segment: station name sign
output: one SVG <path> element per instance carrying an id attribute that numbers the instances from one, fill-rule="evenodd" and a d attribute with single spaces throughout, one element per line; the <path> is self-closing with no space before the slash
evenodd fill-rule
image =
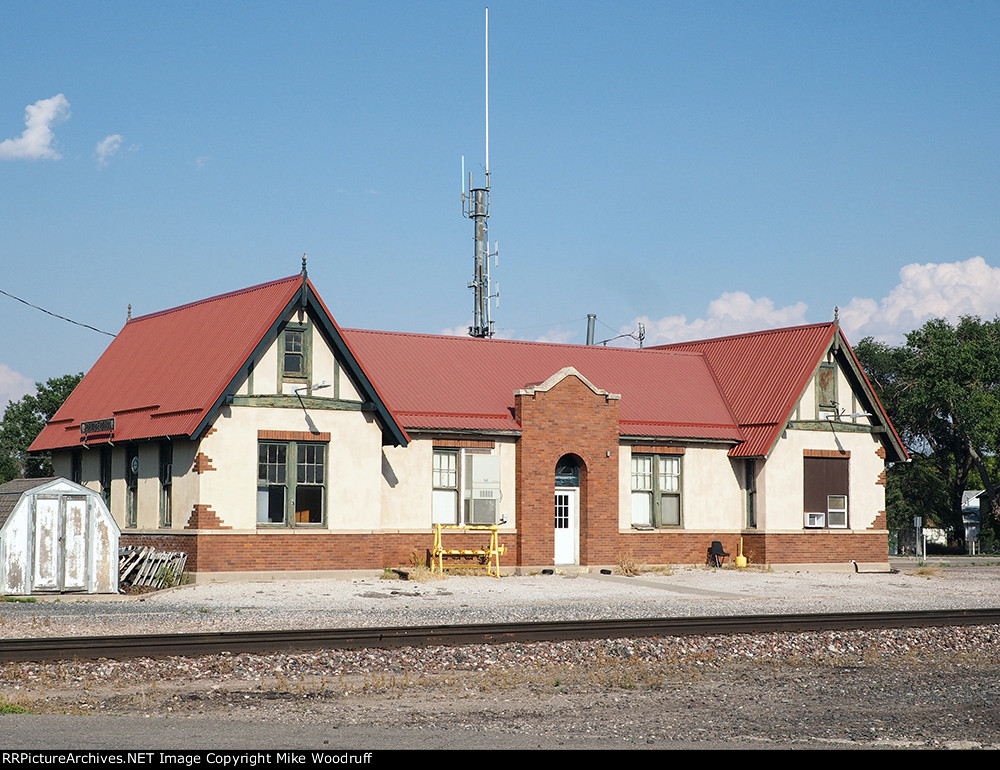
<path id="1" fill-rule="evenodd" d="M 80 434 L 107 433 L 114 432 L 115 428 L 115 417 L 97 420 L 80 422 Z"/>

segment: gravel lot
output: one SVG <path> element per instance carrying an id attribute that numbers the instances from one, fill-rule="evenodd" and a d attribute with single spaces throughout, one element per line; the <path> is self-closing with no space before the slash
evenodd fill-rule
<path id="1" fill-rule="evenodd" d="M 337 747 L 574 747 L 669 748 L 690 746 L 760 748 L 999 748 L 1000 740 L 1000 627 L 702 637 L 284 654 L 6 665 L 0 666 L 1 701 L 40 714 L 128 715 L 171 720 L 212 720 L 235 724 L 241 747 Z M 196 585 L 142 596 L 69 598 L 33 603 L 0 603 L 0 637 L 419 624 L 567 618 L 686 616 L 996 606 L 1000 583 L 1000 563 L 956 561 L 925 570 L 904 562 L 897 574 L 738 571 L 692 568 L 631 578 L 588 574 L 491 578 L 463 576 L 425 582 L 391 581 L 372 575 L 344 579 Z M 127 730 L 103 736 L 107 748 L 132 747 Z M 281 739 L 239 725 L 288 725 Z M 2 715 L 0 733 L 27 724 L 28 716 Z M 77 728 L 64 747 L 86 746 L 87 730 Z M 99 732 L 100 716 L 83 721 Z M 192 748 L 190 732 L 178 745 Z"/>

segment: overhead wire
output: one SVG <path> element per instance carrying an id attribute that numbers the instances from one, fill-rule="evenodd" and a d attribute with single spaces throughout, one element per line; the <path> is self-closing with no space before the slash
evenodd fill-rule
<path id="1" fill-rule="evenodd" d="M 94 331 L 112 337 L 117 337 L 114 333 L 108 332 L 97 328 L 88 324 L 82 323 L 58 314 L 41 307 L 0 289 L 0 293 L 25 305 L 59 319 Z"/>

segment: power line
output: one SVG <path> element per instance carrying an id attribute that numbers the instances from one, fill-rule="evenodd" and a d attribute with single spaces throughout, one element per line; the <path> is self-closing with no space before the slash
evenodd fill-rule
<path id="1" fill-rule="evenodd" d="M 116 334 L 101 330 L 93 326 L 70 319 L 33 304 L 27 301 L 0 289 L 0 293 L 25 305 L 59 319 L 97 332 L 112 337 L 116 337 Z"/>

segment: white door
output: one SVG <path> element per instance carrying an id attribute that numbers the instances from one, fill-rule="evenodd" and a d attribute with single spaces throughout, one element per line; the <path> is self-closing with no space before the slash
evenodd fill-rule
<path id="1" fill-rule="evenodd" d="M 579 520 L 578 501 L 579 493 L 577 489 L 565 488 L 557 488 L 555 493 L 554 512 L 554 565 L 572 565 L 578 563 Z"/>
<path id="2" fill-rule="evenodd" d="M 59 498 L 36 498 L 34 513 L 34 539 L 32 591 L 59 591 L 59 568 L 62 557 L 60 543 Z"/>
<path id="3" fill-rule="evenodd" d="M 62 591 L 83 591 L 87 590 L 88 506 L 86 498 L 66 497 L 64 501 L 65 507 L 63 523 L 62 545 L 63 557 Z"/>
<path id="4" fill-rule="evenodd" d="M 33 567 L 32 591 L 86 591 L 87 571 L 87 531 L 89 522 L 86 498 L 39 498 L 35 500 Z"/>

